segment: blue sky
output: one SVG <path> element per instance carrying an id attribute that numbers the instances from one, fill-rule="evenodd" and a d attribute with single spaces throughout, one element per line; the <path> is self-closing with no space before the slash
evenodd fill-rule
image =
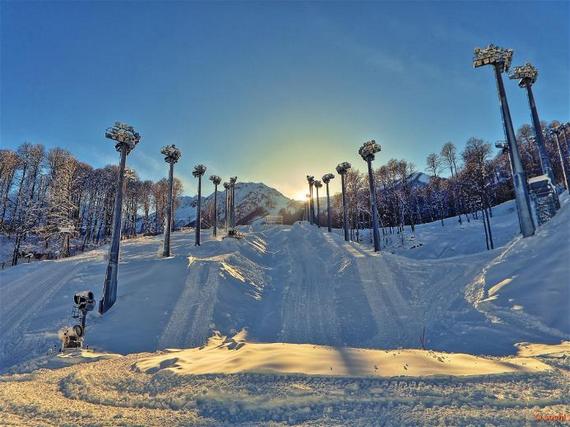
<path id="1" fill-rule="evenodd" d="M 192 194 L 196 187 L 190 171 L 195 164 L 204 163 L 212 174 L 268 183 L 291 197 L 304 194 L 306 173 L 318 176 L 331 171 L 338 162 L 348 160 L 362 170 L 365 164 L 356 156 L 359 145 L 372 137 L 382 144 L 378 165 L 393 157 L 410 159 L 423 171 L 426 155 L 451 140 L 461 147 L 470 135 L 493 141 L 504 138 L 491 69 L 472 69 L 472 48 L 493 43 L 515 49 L 514 64 L 530 61 L 541 71 L 534 92 L 542 120 L 568 119 L 570 110 L 570 2 L 106 2 L 31 2 L 1 1 L 1 146 L 12 148 L 25 141 L 67 148 L 83 161 L 99 167 L 118 160 L 110 141 L 104 139 L 104 129 L 119 119 L 135 126 L 144 137 L 127 162 L 146 180 L 164 177 L 168 169 L 159 152 L 162 145 L 174 143 L 184 151 L 175 172 L 185 183 L 185 193 Z M 515 127 L 531 121 L 524 91 L 513 81 L 506 82 Z"/>

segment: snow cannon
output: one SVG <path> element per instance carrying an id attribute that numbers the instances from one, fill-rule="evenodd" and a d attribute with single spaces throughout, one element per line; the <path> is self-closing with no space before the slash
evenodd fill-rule
<path id="1" fill-rule="evenodd" d="M 82 291 L 75 294 L 73 298 L 74 302 L 74 305 L 72 313 L 72 318 L 79 319 L 80 324 L 65 327 L 60 330 L 58 334 L 60 340 L 62 344 L 61 351 L 72 348 L 82 348 L 84 339 L 86 326 L 86 317 L 88 312 L 94 310 L 96 303 L 94 293 L 91 291 Z"/>
<path id="2" fill-rule="evenodd" d="M 58 331 L 58 336 L 61 342 L 61 351 L 65 351 L 66 349 L 70 349 L 81 348 L 83 344 L 83 340 L 84 330 L 80 325 L 74 325 L 73 327 L 67 326 L 63 328 Z"/>

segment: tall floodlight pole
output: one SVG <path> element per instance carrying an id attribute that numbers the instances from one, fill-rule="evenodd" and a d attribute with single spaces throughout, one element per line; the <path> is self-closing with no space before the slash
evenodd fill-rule
<path id="1" fill-rule="evenodd" d="M 348 171 L 351 167 L 351 164 L 347 162 L 343 162 L 338 164 L 336 168 L 337 173 L 341 176 L 342 201 L 343 209 L 343 223 L 344 235 L 345 241 L 349 241 L 348 220 L 348 208 L 346 199 L 345 176 Z"/>
<path id="2" fill-rule="evenodd" d="M 309 220 L 310 224 L 314 224 L 315 219 L 314 212 L 313 190 L 314 180 L 315 182 L 314 176 L 306 175 L 308 176 L 306 176 L 309 187 L 309 192 L 310 196 L 309 203 Z"/>
<path id="3" fill-rule="evenodd" d="M 328 173 L 324 175 L 323 174 L 322 180 L 325 184 L 326 186 L 327 208 L 327 226 L 328 232 L 332 232 L 331 221 L 331 214 L 330 199 L 329 188 L 329 184 L 332 179 L 334 179 L 334 175 L 332 173 Z"/>
<path id="4" fill-rule="evenodd" d="M 542 172 L 548 176 L 553 184 L 555 183 L 555 179 L 552 166 L 546 150 L 541 125 L 536 106 L 532 89 L 532 86 L 536 81 L 538 74 L 537 69 L 529 63 L 525 64 L 526 65 L 514 67 L 512 72 L 509 76 L 509 78 L 519 80 L 518 87 L 526 88 L 527 92 L 528 100 L 531 112 L 531 116 L 535 133 L 535 140 L 538 150 Z"/>
<path id="5" fill-rule="evenodd" d="M 165 156 L 165 162 L 169 163 L 168 199 L 166 221 L 164 229 L 163 257 L 170 257 L 170 240 L 172 224 L 173 198 L 173 176 L 174 164 L 177 163 L 181 156 L 181 152 L 174 144 L 166 146 L 161 149 L 161 153 Z"/>
<path id="6" fill-rule="evenodd" d="M 555 140 L 558 152 L 561 165 L 560 164 L 561 168 L 564 180 L 563 179 L 563 184 L 570 193 L 570 175 L 566 170 L 566 166 L 567 162 L 565 157 L 558 137 L 558 133 L 556 129 L 549 128 L 547 132 L 549 137 Z"/>
<path id="7" fill-rule="evenodd" d="M 213 232 L 213 236 L 216 237 L 217 235 L 218 213 L 217 212 L 217 198 L 218 186 L 221 182 L 221 178 L 219 176 L 215 175 L 211 175 L 209 178 L 215 186 L 214 197 L 214 217 Z"/>
<path id="8" fill-rule="evenodd" d="M 374 251 L 376 252 L 380 251 L 380 238 L 378 220 L 378 213 L 376 199 L 375 182 L 372 165 L 372 162 L 375 158 L 375 153 L 380 152 L 382 147 L 374 141 L 376 140 L 371 140 L 364 143 L 359 150 L 359 155 L 367 162 L 369 183 L 370 199 L 370 205 L 372 216 L 373 237 L 374 243 Z"/>
<path id="9" fill-rule="evenodd" d="M 320 223 L 320 209 L 319 192 L 319 188 L 322 188 L 322 182 L 318 180 L 315 180 L 313 184 L 316 190 L 316 203 L 317 207 L 316 214 L 316 219 L 317 225 L 320 229 L 321 224 Z"/>
<path id="10" fill-rule="evenodd" d="M 140 134 L 135 131 L 133 127 L 121 122 L 116 122 L 113 126 L 107 129 L 105 133 L 106 138 L 116 141 L 115 147 L 120 153 L 120 161 L 118 179 L 113 216 L 113 221 L 112 236 L 109 254 L 109 260 L 106 272 L 103 291 L 103 295 L 99 303 L 99 313 L 104 314 L 116 302 L 117 288 L 117 281 L 119 250 L 121 231 L 121 221 L 123 190 L 124 175 L 127 155 L 132 151 L 139 142 L 141 138 Z"/>
<path id="11" fill-rule="evenodd" d="M 570 122 L 566 122 L 555 127 L 555 130 L 557 134 L 557 142 L 558 140 L 559 142 L 558 135 L 559 132 L 564 140 L 566 154 L 564 157 L 567 163 L 570 161 L 570 145 L 567 138 L 566 132 L 570 127 Z M 558 142 L 558 146 L 560 151 L 560 153 L 562 153 L 561 144 Z"/>
<path id="12" fill-rule="evenodd" d="M 487 65 L 492 65 L 494 69 L 495 74 L 503 121 L 503 125 L 507 141 L 512 158 L 513 168 L 513 180 L 515 192 L 515 197 L 520 226 L 523 237 L 528 237 L 533 235 L 535 231 L 535 227 L 532 218 L 527 182 L 516 140 L 505 90 L 502 78 L 502 73 L 508 71 L 512 58 L 513 53 L 512 49 L 505 49 L 492 45 L 485 48 L 475 48 L 474 53 L 473 66 L 476 68 Z"/>
<path id="13" fill-rule="evenodd" d="M 206 167 L 201 164 L 195 166 L 192 175 L 198 178 L 198 189 L 197 208 L 195 230 L 195 246 L 200 246 L 201 242 L 201 179 L 206 171 Z"/>
<path id="14" fill-rule="evenodd" d="M 230 183 L 229 182 L 225 182 L 224 181 L 223 186 L 225 190 L 225 203 L 224 210 L 225 212 L 224 219 L 226 231 L 227 232 L 229 228 L 229 213 L 228 215 L 229 209 L 229 191 L 231 187 Z"/>
<path id="15" fill-rule="evenodd" d="M 233 235 L 236 224 L 235 203 L 235 187 L 237 180 L 237 176 L 233 176 L 235 177 L 230 177 L 230 227 Z"/>

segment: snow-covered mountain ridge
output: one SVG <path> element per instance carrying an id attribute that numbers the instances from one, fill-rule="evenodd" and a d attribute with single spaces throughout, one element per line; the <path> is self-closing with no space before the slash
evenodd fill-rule
<path id="1" fill-rule="evenodd" d="M 283 213 L 292 215 L 297 211 L 302 208 L 302 203 L 294 200 L 287 197 L 277 190 L 262 183 L 246 182 L 241 182 L 237 181 L 235 188 L 235 196 L 236 216 L 238 224 L 246 224 L 266 215 L 275 215 Z M 176 224 L 180 226 L 191 224 L 195 221 L 197 196 L 181 196 L 179 199 L 179 206 L 176 210 L 175 218 Z M 218 189 L 218 217 L 223 220 L 225 212 L 225 190 L 221 185 Z M 203 209 L 213 209 L 214 195 L 214 191 L 208 195 L 202 197 Z"/>

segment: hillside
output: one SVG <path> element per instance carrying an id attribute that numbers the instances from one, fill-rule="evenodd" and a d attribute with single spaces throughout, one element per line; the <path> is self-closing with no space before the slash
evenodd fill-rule
<path id="1" fill-rule="evenodd" d="M 194 247 L 192 232 L 173 233 L 173 258 L 159 258 L 161 236 L 141 238 L 123 243 L 120 269 L 118 303 L 105 317 L 90 313 L 88 324 L 88 343 L 95 348 L 118 353 L 149 351 L 170 347 L 186 347 L 203 344 L 215 329 L 230 335 L 245 327 L 254 341 L 302 343 L 378 348 L 416 348 L 424 326 L 430 349 L 488 354 L 513 354 L 515 342 L 527 341 L 554 342 L 570 337 L 570 328 L 565 315 L 552 309 L 553 301 L 568 300 L 568 290 L 563 278 L 568 276 L 568 227 L 561 226 L 569 220 L 568 200 L 564 198 L 562 211 L 534 237 L 525 240 L 515 239 L 493 251 L 467 251 L 442 253 L 435 259 L 428 255 L 419 260 L 421 253 L 440 242 L 426 239 L 423 247 L 375 254 L 365 245 L 344 242 L 339 233 L 329 234 L 305 223 L 267 228 L 261 225 L 244 228 L 244 239 L 213 240 L 208 233 L 202 246 Z M 99 294 L 105 269 L 106 247 L 73 258 L 18 266 L 1 272 L 1 330 L 0 367 L 5 369 L 45 353 L 52 346 L 57 345 L 56 331 L 68 322 L 74 292 L 88 288 Z M 458 230 L 456 239 L 481 243 L 480 228 L 474 225 Z M 496 214 L 495 223 L 512 221 L 512 216 Z M 434 225 L 419 226 L 418 236 Z M 543 286 L 533 285 L 539 276 Z M 546 256 L 546 248 L 557 248 Z"/>
<path id="2" fill-rule="evenodd" d="M 41 367 L 49 369 L 0 377 L 0 408 L 6 423 L 21 423 L 33 416 L 37 423 L 178 425 L 263 424 L 272 421 L 291 424 L 374 424 L 380 415 L 390 425 L 498 423 L 502 425 L 533 421 L 538 414 L 561 414 L 570 402 L 569 358 L 570 323 L 561 301 L 568 301 L 569 205 L 567 196 L 558 215 L 532 238 L 507 237 L 516 233 L 510 204 L 495 208 L 494 226 L 504 230 L 494 251 L 481 250 L 481 222 L 419 225 L 416 237 L 423 245 L 390 247 L 378 255 L 370 251 L 369 243 L 345 243 L 338 229 L 333 234 L 301 222 L 291 226 L 242 226 L 243 239 L 213 239 L 208 233 L 202 246 L 194 248 L 192 232 L 173 233 L 173 258 L 160 258 L 160 237 L 149 237 L 123 242 L 117 304 L 104 316 L 89 314 L 87 325 L 88 350 L 57 355 L 57 329 L 70 323 L 72 293 L 91 287 L 99 295 L 105 267 L 106 247 L 69 259 L 20 265 L 0 273 L 0 368 L 2 372 L 29 372 Z M 446 243 L 436 235 L 439 229 Z"/>
<path id="3" fill-rule="evenodd" d="M 236 218 L 239 224 L 250 223 L 256 219 L 268 215 L 277 215 L 284 211 L 291 214 L 302 208 L 302 204 L 285 196 L 277 190 L 262 183 L 242 182 L 237 181 L 235 189 Z M 197 200 L 197 196 L 182 196 L 180 199 L 180 205 L 176 211 L 175 220 L 178 226 L 193 224 L 196 217 L 196 209 L 195 204 Z M 225 213 L 225 192 L 222 186 L 218 193 L 218 216 L 220 220 L 223 220 Z M 204 197 L 202 202 L 204 210 L 213 209 L 214 194 L 212 193 Z"/>

